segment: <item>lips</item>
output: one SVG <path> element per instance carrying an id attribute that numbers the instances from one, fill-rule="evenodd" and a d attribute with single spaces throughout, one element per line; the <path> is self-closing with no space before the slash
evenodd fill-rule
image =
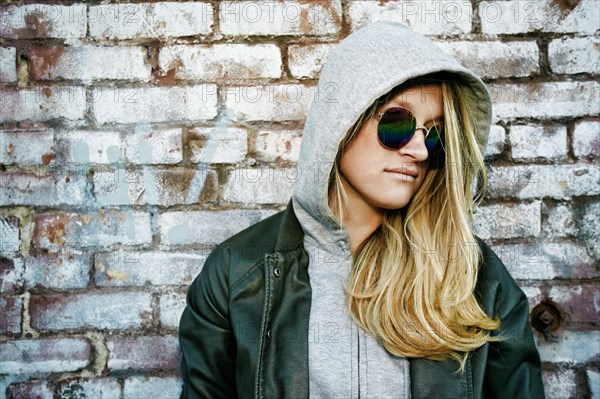
<path id="1" fill-rule="evenodd" d="M 390 172 L 395 173 L 402 174 L 414 177 L 415 179 L 418 175 L 418 173 L 415 169 L 414 171 L 405 167 L 403 168 L 397 168 L 389 169 L 385 169 L 386 172 Z"/>

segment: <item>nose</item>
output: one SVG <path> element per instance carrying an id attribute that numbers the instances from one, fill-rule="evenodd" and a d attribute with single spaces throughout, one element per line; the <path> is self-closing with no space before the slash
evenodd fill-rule
<path id="1" fill-rule="evenodd" d="M 409 142 L 398 150 L 400 154 L 410 156 L 414 158 L 415 162 L 419 162 L 424 161 L 428 158 L 428 152 L 425 143 L 425 137 L 426 131 L 425 127 L 420 126 L 416 128 L 416 130 Z"/>

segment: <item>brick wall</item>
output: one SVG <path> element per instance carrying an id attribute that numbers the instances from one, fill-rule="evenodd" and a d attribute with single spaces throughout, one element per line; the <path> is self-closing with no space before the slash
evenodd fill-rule
<path id="1" fill-rule="evenodd" d="M 367 22 L 385 19 L 400 20 L 433 39 L 486 80 L 494 98 L 494 122 L 486 155 L 490 168 L 489 194 L 475 219 L 478 234 L 493 246 L 530 299 L 531 308 L 545 301 L 560 312 L 560 327 L 545 338 L 537 332 L 548 398 L 600 397 L 600 269 L 600 165 L 600 83 L 600 13 L 597 0 L 466 0 L 370 1 L 336 0 L 285 2 L 276 1 L 118 2 L 52 0 L 35 2 L 9 1 L 0 6 L 0 393 L 10 398 L 33 397 L 144 398 L 175 397 L 179 394 L 177 327 L 187 287 L 216 243 L 283 208 L 290 197 L 303 124 L 323 62 L 336 43 Z"/>

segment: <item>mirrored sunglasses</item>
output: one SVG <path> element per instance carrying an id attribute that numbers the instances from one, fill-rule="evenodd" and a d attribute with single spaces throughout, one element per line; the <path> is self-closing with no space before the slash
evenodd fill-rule
<path id="1" fill-rule="evenodd" d="M 428 153 L 429 166 L 433 168 L 441 167 L 444 163 L 445 155 L 443 137 L 444 131 L 443 122 L 438 121 L 428 128 L 424 126 L 417 126 L 416 119 L 410 111 L 404 108 L 398 107 L 388 108 L 385 112 L 376 112 L 379 118 L 378 131 L 378 137 L 382 145 L 389 149 L 394 150 L 400 149 L 410 141 L 417 130 L 423 129 L 425 136 L 425 143 Z"/>

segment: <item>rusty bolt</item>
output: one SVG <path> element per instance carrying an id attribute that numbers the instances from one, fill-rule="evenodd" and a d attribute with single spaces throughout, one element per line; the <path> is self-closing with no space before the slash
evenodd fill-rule
<path id="1" fill-rule="evenodd" d="M 542 321 L 545 325 L 550 325 L 554 319 L 554 317 L 551 313 L 546 310 L 545 310 L 538 316 L 541 322 Z"/>
<path id="2" fill-rule="evenodd" d="M 554 331 L 560 327 L 561 323 L 561 314 L 553 302 L 549 301 L 546 301 L 539 304 L 532 309 L 531 316 L 531 324 L 537 331 L 546 333 Z"/>

